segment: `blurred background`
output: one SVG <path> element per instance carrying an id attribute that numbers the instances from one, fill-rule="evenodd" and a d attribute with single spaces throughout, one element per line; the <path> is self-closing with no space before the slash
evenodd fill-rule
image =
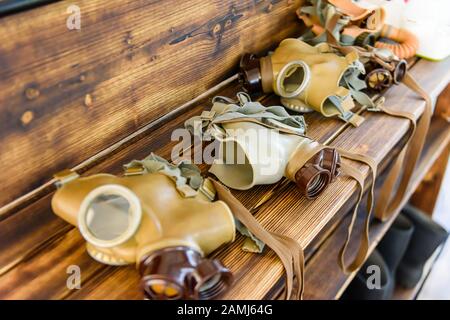
<path id="1" fill-rule="evenodd" d="M 450 299 L 450 241 L 447 241 L 443 250 L 424 284 L 424 285 L 417 298 L 418 300 L 441 299 Z M 449 231 L 450 231 L 450 170 L 447 169 L 440 193 L 435 208 L 434 219 Z M 447 167 L 450 165 L 450 160 Z"/>

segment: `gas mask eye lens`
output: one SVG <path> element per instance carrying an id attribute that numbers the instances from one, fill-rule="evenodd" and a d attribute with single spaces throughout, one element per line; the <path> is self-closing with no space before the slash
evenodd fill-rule
<path id="1" fill-rule="evenodd" d="M 78 217 L 79 230 L 85 239 L 90 243 L 99 247 L 113 247 L 122 244 L 132 237 L 138 229 L 141 219 L 142 214 L 140 202 L 136 195 L 128 188 L 118 185 L 104 185 L 93 190 L 86 196 L 81 205 Z"/>
<path id="2" fill-rule="evenodd" d="M 101 194 L 92 201 L 87 212 L 87 224 L 90 232 L 99 239 L 107 241 L 112 240 L 118 237 L 128 229 L 130 221 L 130 204 L 127 199 L 122 196 L 111 194 L 109 195 L 105 194 Z"/>

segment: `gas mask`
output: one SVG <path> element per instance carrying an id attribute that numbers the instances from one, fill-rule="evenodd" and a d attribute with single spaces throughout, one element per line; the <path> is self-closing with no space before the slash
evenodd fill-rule
<path id="1" fill-rule="evenodd" d="M 265 107 L 258 102 L 252 102 L 246 93 L 238 93 L 239 105 L 224 97 L 216 97 L 211 111 L 205 112 L 200 116 L 192 118 L 185 123 L 186 127 L 195 135 L 211 136 L 220 142 L 218 153 L 210 169 L 211 173 L 227 186 L 234 189 L 243 190 L 249 189 L 256 185 L 276 183 L 284 177 L 296 183 L 302 193 L 309 199 L 316 198 L 339 173 L 340 163 L 339 154 L 332 148 L 326 147 L 313 140 L 308 138 L 303 134 L 306 128 L 303 117 L 289 115 L 284 108 L 279 106 Z"/>
<path id="2" fill-rule="evenodd" d="M 335 22 L 336 26 L 333 26 L 331 31 L 340 41 L 342 45 L 357 45 L 361 46 L 370 45 L 374 46 L 377 36 L 383 27 L 385 18 L 385 13 L 384 9 L 380 7 L 366 8 L 361 7 L 349 0 L 328 0 L 324 1 L 318 0 L 310 0 L 311 6 L 305 6 L 300 8 L 297 12 L 298 16 L 312 32 L 314 37 L 312 41 L 316 44 L 325 40 L 325 33 L 327 28 L 335 15 L 339 15 L 339 20 Z"/>
<path id="3" fill-rule="evenodd" d="M 373 182 L 376 176 L 376 162 L 367 156 L 325 146 L 303 135 L 306 129 L 303 117 L 288 114 L 284 108 L 280 106 L 265 107 L 258 102 L 252 102 L 246 93 L 238 93 L 238 103 L 224 97 L 214 97 L 212 111 L 205 111 L 201 116 L 193 117 L 184 124 L 194 135 L 201 135 L 204 140 L 215 139 L 221 143 L 218 154 L 209 171 L 217 176 L 220 181 L 231 188 L 245 190 L 257 184 L 270 184 L 275 183 L 284 177 L 296 183 L 301 193 L 310 200 L 319 196 L 329 183 L 335 179 L 342 171 L 356 181 L 359 187 L 358 199 L 348 231 L 348 236 L 339 255 L 339 263 L 344 272 L 352 272 L 358 269 L 365 260 L 368 250 L 368 238 L 374 186 L 372 182 L 368 199 L 365 222 L 360 244 L 357 254 L 349 265 L 346 261 L 346 252 L 353 232 L 359 206 L 365 187 L 365 178 L 359 171 L 348 164 L 341 162 L 341 156 L 349 159 L 367 164 L 371 169 Z M 270 163 L 276 168 L 268 174 L 264 165 Z M 270 150 L 265 152 L 260 150 Z"/>
<path id="4" fill-rule="evenodd" d="M 364 66 L 359 62 L 357 52 L 352 52 L 344 57 L 336 54 L 331 47 L 324 43 L 314 47 L 298 39 L 287 39 L 281 42 L 272 55 L 262 58 L 258 61 L 254 56 L 244 56 L 241 62 L 241 77 L 247 90 L 253 92 L 261 90 L 265 93 L 273 92 L 280 96 L 282 104 L 293 111 L 304 112 L 314 110 L 327 117 L 337 116 L 345 121 L 357 126 L 364 121 L 362 117 L 352 112 L 354 104 L 350 91 L 346 85 L 346 80 L 350 74 L 357 74 L 364 73 Z"/>
<path id="5" fill-rule="evenodd" d="M 147 298 L 154 299 L 211 299 L 223 293 L 231 285 L 232 275 L 218 260 L 205 257 L 224 244 L 233 241 L 235 236 L 235 220 L 228 206 L 223 201 L 211 201 L 202 190 L 202 181 L 199 170 L 187 164 L 171 165 L 163 159 L 153 156 L 142 161 L 135 161 L 127 166 L 125 176 L 121 177 L 107 174 L 98 174 L 81 178 L 75 173 L 68 171 L 56 176 L 59 187 L 52 200 L 52 207 L 55 213 L 64 220 L 77 227 L 86 241 L 87 249 L 90 256 L 101 263 L 118 266 L 136 263 L 142 277 L 141 282 Z"/>
<path id="6" fill-rule="evenodd" d="M 311 6 L 302 6 L 297 12 L 298 16 L 310 30 L 300 38 L 311 44 L 316 44 L 329 41 L 328 42 L 334 45 L 347 46 L 358 46 L 364 48 L 368 46 L 388 49 L 401 59 L 405 59 L 413 57 L 416 53 L 419 47 L 419 43 L 416 36 L 405 29 L 395 27 L 385 23 L 385 10 L 381 7 L 371 5 L 366 7 L 362 7 L 349 0 L 310 0 Z M 382 41 L 383 38 L 391 40 L 390 42 Z"/>
<path id="7" fill-rule="evenodd" d="M 366 65 L 367 74 L 365 77 L 365 81 L 368 88 L 374 91 L 379 92 L 394 85 L 397 85 L 403 81 L 407 71 L 407 61 L 400 59 L 389 50 L 388 49 L 368 48 L 365 50 L 360 50 L 360 56 L 364 57 L 361 61 L 367 60 Z"/>

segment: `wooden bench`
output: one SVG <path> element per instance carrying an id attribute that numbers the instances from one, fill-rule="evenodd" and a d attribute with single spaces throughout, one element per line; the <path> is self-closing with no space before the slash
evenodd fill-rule
<path id="1" fill-rule="evenodd" d="M 132 1 L 108 2 L 93 0 L 77 2 L 81 10 L 81 30 L 66 30 L 66 3 L 58 2 L 0 19 L 0 162 L 2 166 L 0 201 L 0 299 L 142 299 L 138 275 L 134 266 L 113 268 L 96 262 L 85 252 L 85 242 L 77 230 L 54 215 L 49 205 L 54 190 L 52 174 L 69 167 L 86 175 L 102 172 L 121 173 L 123 164 L 133 159 L 141 159 L 152 151 L 168 159 L 175 143 L 170 138 L 173 130 L 182 127 L 185 120 L 211 107 L 211 97 L 216 94 L 232 97 L 241 89 L 235 75 L 240 55 L 246 51 L 265 53 L 284 38 L 301 34 L 303 30 L 294 13 L 303 1 L 242 1 L 236 4 L 231 1 L 147 2 Z M 283 233 L 299 240 L 307 255 L 305 299 L 337 299 L 355 274 L 345 275 L 338 267 L 337 254 L 345 238 L 349 211 L 356 202 L 356 182 L 343 175 L 313 202 L 299 195 L 294 185 L 278 190 L 271 186 L 259 186 L 247 191 L 233 192 L 247 208 L 253 208 L 272 191 L 274 195 L 255 212 L 256 218 L 269 230 Z M 376 113 L 364 112 L 366 120 L 359 128 L 348 127 L 337 119 L 326 119 L 314 113 L 305 115 L 309 137 L 349 150 L 358 151 L 374 157 L 379 165 L 379 182 L 404 144 L 409 127 L 408 121 Z M 266 249 L 263 254 L 250 254 L 240 250 L 243 239 L 240 235 L 235 242 L 214 253 L 235 274 L 235 282 L 225 299 L 277 299 L 283 286 L 283 267 L 273 252 Z M 450 127 L 442 115 L 435 114 L 422 157 L 405 203 L 437 159 L 448 157 Z M 450 78 L 450 60 L 435 63 L 419 60 L 412 63 L 411 73 L 435 100 L 446 87 Z M 390 89 L 385 94 L 387 105 L 421 115 L 425 103 L 401 84 Z M 81 290 L 67 289 L 67 267 L 78 264 L 82 273 Z M 371 230 L 371 251 L 391 225 L 393 218 L 384 223 L 373 222 Z M 275 95 L 261 98 L 263 105 L 280 104 Z M 350 163 L 361 171 L 369 179 L 367 166 Z M 439 103 L 448 109 L 447 88 Z"/>

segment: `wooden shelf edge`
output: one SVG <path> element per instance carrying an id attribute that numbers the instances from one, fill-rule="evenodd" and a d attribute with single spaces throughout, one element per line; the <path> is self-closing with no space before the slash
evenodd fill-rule
<path id="1" fill-rule="evenodd" d="M 426 145 L 431 139 L 433 143 L 429 143 L 429 148 L 423 153 L 418 166 L 416 168 L 415 174 L 411 180 L 411 185 L 400 205 L 395 211 L 392 217 L 387 221 L 383 223 L 377 223 L 382 226 L 382 228 L 375 239 L 372 240 L 369 248 L 369 255 L 372 253 L 401 211 L 401 210 L 407 203 L 409 199 L 425 176 L 435 161 L 443 151 L 450 143 L 450 125 L 448 125 L 439 136 L 439 139 L 435 139 L 434 135 L 430 134 L 427 138 Z M 347 287 L 356 275 L 359 270 L 357 270 L 350 275 L 342 288 L 335 297 L 335 299 L 339 299 Z M 438 125 L 442 125 L 444 121 L 442 118 L 437 117 L 432 119 L 429 132 L 430 133 L 437 129 Z M 434 136 L 434 139 L 430 138 Z"/>
<path id="2" fill-rule="evenodd" d="M 336 229 L 334 233 L 326 240 L 306 266 L 306 272 L 305 299 L 339 299 L 358 271 L 345 275 L 340 269 L 332 275 L 326 275 L 328 284 L 322 285 L 326 287 L 331 282 L 335 282 L 339 284 L 331 291 L 327 291 L 326 288 L 320 288 L 320 283 L 313 283 L 319 279 L 315 277 L 308 284 L 308 272 L 315 273 L 326 272 L 330 267 L 326 261 L 320 261 L 331 256 L 336 256 L 339 244 L 343 243 L 350 217 L 347 216 Z M 426 143 L 426 147 L 421 158 L 415 174 L 412 179 L 411 186 L 404 198 L 401 204 L 390 219 L 383 223 L 376 221 L 372 222 L 370 234 L 371 243 L 370 241 L 369 254 L 373 251 L 402 209 L 427 172 L 439 155 L 450 143 L 450 126 L 443 118 L 433 117 Z M 315 285 L 319 285 L 313 289 L 316 292 L 320 292 L 320 294 L 308 293 Z M 333 268 L 339 268 L 337 264 Z"/>

